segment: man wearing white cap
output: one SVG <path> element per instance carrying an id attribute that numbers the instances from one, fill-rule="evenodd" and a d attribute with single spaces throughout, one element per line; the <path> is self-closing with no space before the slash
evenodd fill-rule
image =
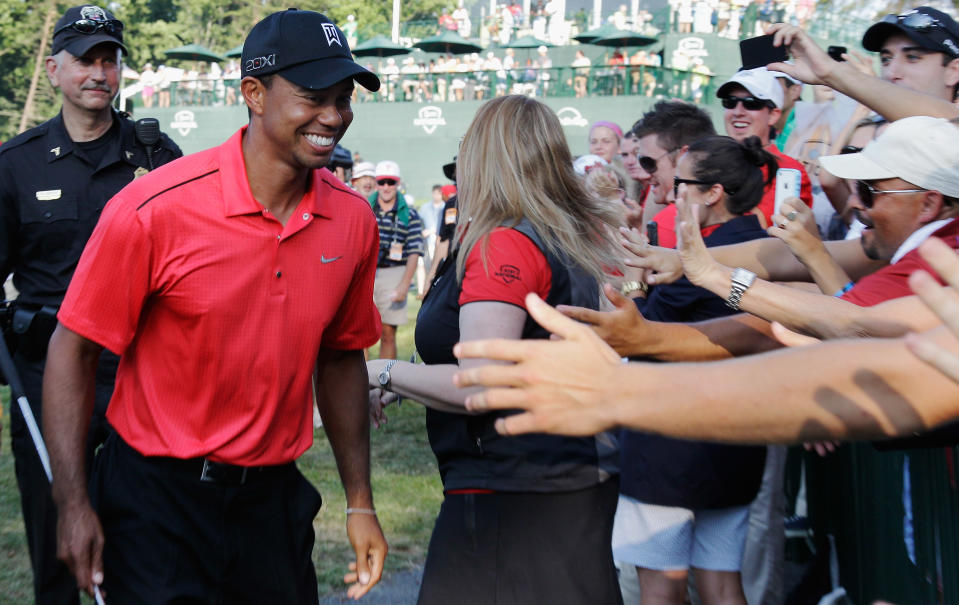
<path id="1" fill-rule="evenodd" d="M 739 71 L 719 88 L 716 93 L 724 108 L 724 122 L 727 135 L 741 142 L 750 136 L 758 136 L 765 149 L 776 156 L 780 168 L 790 168 L 799 170 L 801 174 L 800 198 L 808 205 L 812 206 L 812 194 L 811 183 L 805 170 L 797 160 L 783 154 L 772 141 L 772 131 L 785 111 L 785 93 L 777 77 L 786 75 L 760 68 Z M 755 210 L 764 217 L 766 226 L 770 224 L 774 206 L 775 186 L 767 186 L 763 198 Z"/>
<path id="2" fill-rule="evenodd" d="M 351 179 L 351 187 L 355 190 L 362 196 L 367 199 L 372 195 L 376 187 L 375 168 L 372 162 L 358 162 L 354 167 Z"/>
<path id="3" fill-rule="evenodd" d="M 380 359 L 396 359 L 396 326 L 407 323 L 406 301 L 418 261 L 423 252 L 422 231 L 422 222 L 415 209 L 407 205 L 403 195 L 398 192 L 401 178 L 400 169 L 396 162 L 387 160 L 378 163 L 375 170 L 376 192 L 368 198 L 378 223 L 380 245 L 374 289 L 374 301 L 380 313 L 383 325 L 380 346 Z"/>

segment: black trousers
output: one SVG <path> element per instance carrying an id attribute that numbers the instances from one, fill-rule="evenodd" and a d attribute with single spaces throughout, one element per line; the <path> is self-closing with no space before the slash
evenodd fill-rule
<path id="1" fill-rule="evenodd" d="M 36 605 L 72 605 L 80 603 L 76 584 L 67 567 L 56 558 L 56 512 L 49 483 L 19 407 L 15 401 L 11 403 L 11 445 L 15 461 L 15 471 L 19 489 L 29 554 L 34 577 L 34 592 Z M 89 470 L 95 448 L 102 443 L 110 430 L 104 416 L 112 391 L 117 356 L 106 353 L 98 369 L 95 411 L 88 436 L 87 462 Z M 38 426 L 42 426 L 42 383 L 45 360 L 28 360 L 18 353 L 13 359 Z"/>
<path id="2" fill-rule="evenodd" d="M 320 495 L 292 463 L 260 472 L 251 469 L 243 481 L 208 482 L 201 480 L 199 462 L 142 456 L 113 434 L 97 457 L 90 494 L 104 530 L 104 588 L 111 604 L 243 605 L 272 603 L 293 605 L 318 603 L 318 589 L 311 555 L 314 542 L 313 521 L 321 505 Z"/>
<path id="3" fill-rule="evenodd" d="M 618 481 L 611 480 L 584 490 L 553 493 L 508 493 L 447 495 L 441 507 L 430 542 L 418 603 L 422 605 L 530 605 L 542 603 L 553 605 L 623 605 L 611 551 L 612 524 L 618 497 Z"/>

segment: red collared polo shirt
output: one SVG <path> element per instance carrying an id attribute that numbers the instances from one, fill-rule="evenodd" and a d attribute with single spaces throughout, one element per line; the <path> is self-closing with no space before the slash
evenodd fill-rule
<path id="1" fill-rule="evenodd" d="M 379 337 L 380 321 L 372 296 L 378 248 L 377 226 L 369 205 L 324 169 L 313 173 L 312 186 L 284 226 L 256 201 L 250 191 L 241 150 L 243 128 L 222 145 L 169 164 L 130 184 L 109 202 L 83 254 L 58 317 L 71 330 L 121 355 L 115 391 L 107 416 L 122 438 L 145 456 L 203 457 L 244 466 L 289 463 L 312 445 L 312 372 L 319 349 L 356 350 L 373 345 Z"/>

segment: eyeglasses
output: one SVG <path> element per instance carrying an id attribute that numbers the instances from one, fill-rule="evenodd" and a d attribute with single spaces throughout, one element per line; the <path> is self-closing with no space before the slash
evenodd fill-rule
<path id="1" fill-rule="evenodd" d="M 860 153 L 864 148 L 851 145 L 845 145 L 840 151 L 840 155 Z"/>
<path id="2" fill-rule="evenodd" d="M 769 103 L 765 100 L 753 96 L 745 97 L 728 96 L 722 98 L 721 101 L 722 106 L 727 109 L 733 109 L 741 102 L 743 106 L 746 110 L 755 111 L 769 107 Z"/>
<path id="3" fill-rule="evenodd" d="M 637 160 L 644 171 L 650 175 L 656 172 L 658 168 L 658 161 L 677 150 L 673 150 L 670 150 L 664 153 L 657 158 L 653 158 L 648 156 L 637 156 Z"/>
<path id="4" fill-rule="evenodd" d="M 123 29 L 123 25 L 121 21 L 117 20 L 109 20 L 103 21 L 88 19 L 80 19 L 69 24 L 65 25 L 54 32 L 55 35 L 67 29 L 71 29 L 85 35 L 91 35 L 102 29 L 107 33 L 113 35 L 119 34 Z"/>
<path id="5" fill-rule="evenodd" d="M 856 180 L 857 193 L 863 206 L 868 209 L 872 208 L 874 203 L 874 197 L 878 195 L 887 194 L 892 194 L 915 193 L 927 191 L 926 189 L 881 190 L 874 187 L 865 181 Z"/>
<path id="6" fill-rule="evenodd" d="M 397 180 L 393 179 L 379 179 L 376 181 L 378 185 L 393 186 L 397 185 Z"/>

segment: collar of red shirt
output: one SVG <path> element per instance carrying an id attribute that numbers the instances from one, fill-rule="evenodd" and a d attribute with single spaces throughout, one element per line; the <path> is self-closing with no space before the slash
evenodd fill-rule
<path id="1" fill-rule="evenodd" d="M 228 217 L 262 213 L 263 207 L 252 195 L 246 171 L 242 148 L 242 141 L 247 129 L 245 124 L 219 148 L 219 165 L 223 194 L 224 214 Z M 304 208 L 317 217 L 331 218 L 332 214 L 328 207 L 331 201 L 320 194 L 320 182 L 336 178 L 326 168 L 314 171 L 310 189 L 306 193 L 297 208 Z"/>

